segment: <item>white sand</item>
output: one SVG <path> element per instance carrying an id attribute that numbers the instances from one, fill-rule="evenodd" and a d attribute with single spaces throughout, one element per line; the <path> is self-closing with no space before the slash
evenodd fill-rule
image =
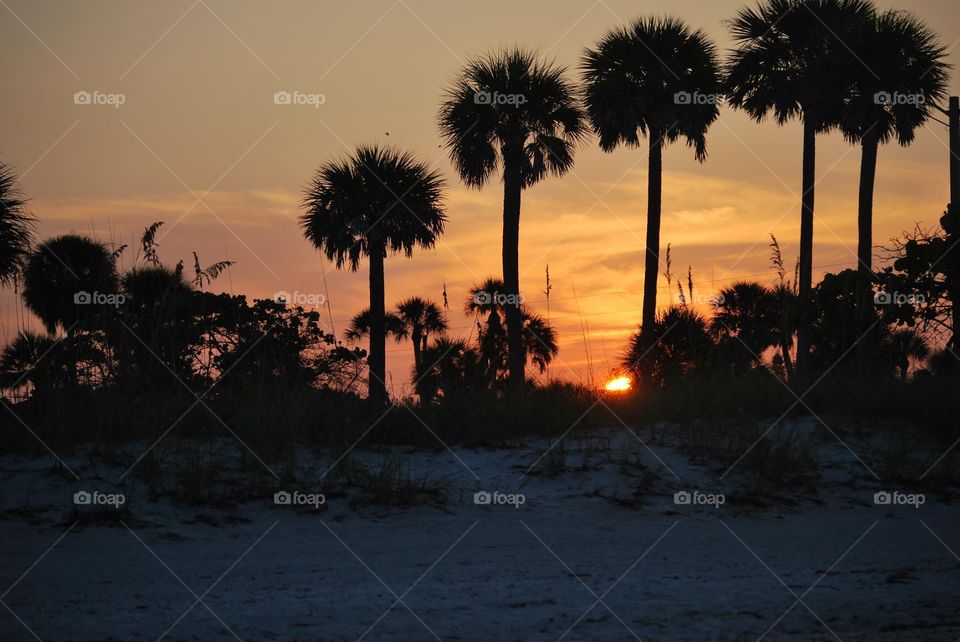
<path id="1" fill-rule="evenodd" d="M 67 460 L 84 482 L 50 474 L 50 460 L 2 459 L 0 586 L 7 609 L 0 608 L 0 640 L 136 640 L 209 640 L 213 639 L 290 640 L 528 640 L 688 640 L 792 639 L 893 640 L 957 640 L 960 635 L 960 560 L 950 550 L 960 552 L 960 511 L 955 492 L 927 492 L 921 508 L 874 506 L 873 493 L 882 487 L 829 435 L 817 433 L 826 472 L 818 493 L 776 491 L 789 500 L 752 505 L 742 478 L 695 466 L 671 447 L 651 445 L 673 474 L 627 435 L 611 451 L 644 461 L 651 476 L 638 464 L 620 465 L 599 452 L 584 467 L 578 455 L 566 457 L 572 469 L 554 476 L 530 475 L 518 489 L 519 477 L 544 451 L 541 443 L 518 451 L 461 449 L 451 452 L 405 454 L 412 470 L 448 477 L 451 489 L 446 508 L 348 507 L 348 498 L 331 498 L 323 511 L 299 511 L 257 499 L 224 509 L 176 506 L 166 498 L 150 503 L 140 482 L 131 491 L 131 527 L 82 524 L 72 527 L 72 494 L 77 488 L 116 490 L 111 483 L 126 467 L 92 467 L 84 456 Z M 672 493 L 680 489 L 726 492 L 725 506 L 675 506 Z M 475 489 L 525 494 L 521 507 L 473 505 Z M 305 454 L 300 462 L 322 473 L 326 465 Z M 639 485 L 645 488 L 642 505 L 626 506 Z M 223 441 L 224 453 L 243 449 L 235 441 Z M 363 458 L 376 462 L 383 455 L 363 452 Z"/>

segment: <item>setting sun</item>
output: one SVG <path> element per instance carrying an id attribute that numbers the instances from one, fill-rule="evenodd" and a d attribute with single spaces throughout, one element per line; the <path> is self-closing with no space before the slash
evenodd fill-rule
<path id="1" fill-rule="evenodd" d="M 610 380 L 605 386 L 606 391 L 621 392 L 630 390 L 632 386 L 631 379 L 627 376 L 621 376 Z"/>

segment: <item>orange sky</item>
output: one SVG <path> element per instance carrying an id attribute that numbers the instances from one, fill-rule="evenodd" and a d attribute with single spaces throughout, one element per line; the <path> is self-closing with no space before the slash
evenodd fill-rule
<path id="1" fill-rule="evenodd" d="M 0 61 L 6 90 L 0 108 L 3 136 L 0 159 L 18 167 L 44 237 L 71 231 L 91 233 L 101 239 L 133 244 L 148 223 L 165 220 L 159 253 L 170 265 L 196 250 L 205 264 L 228 257 L 238 263 L 214 285 L 225 290 L 264 298 L 278 291 L 323 293 L 321 257 L 303 240 L 296 226 L 300 191 L 318 164 L 362 142 L 390 143 L 415 152 L 443 172 L 448 180 L 448 229 L 435 250 L 387 260 L 387 305 L 412 294 L 439 299 L 444 281 L 450 294 L 452 335 L 469 334 L 473 323 L 459 311 L 469 285 L 499 272 L 501 192 L 497 182 L 479 192 L 460 185 L 440 145 L 435 117 L 442 89 L 470 56 L 517 42 L 541 50 L 568 67 L 609 28 L 642 15 L 671 13 L 707 30 L 724 51 L 730 44 L 722 23 L 744 3 L 721 1 L 487 1 L 466 4 L 430 0 L 320 1 L 172 0 L 168 2 L 5 0 L 0 4 Z M 591 140 L 580 149 L 572 175 L 548 179 L 525 193 L 521 227 L 521 290 L 544 313 L 544 267 L 549 262 L 553 284 L 551 318 L 560 333 L 561 353 L 550 374 L 560 377 L 589 377 L 582 320 L 598 378 L 607 374 L 639 320 L 646 193 L 645 153 L 627 149 L 604 155 Z M 768 233 L 776 234 L 791 265 L 796 255 L 799 216 L 800 128 L 754 123 L 724 107 L 708 138 L 709 159 L 701 167 L 684 145 L 674 145 L 665 153 L 663 244 L 672 243 L 675 273 L 692 266 L 696 286 L 703 296 L 743 275 L 770 281 Z M 931 122 L 910 149 L 882 147 L 877 175 L 875 237 L 879 243 L 918 222 L 933 226 L 948 199 L 946 129 Z M 858 151 L 835 135 L 819 138 L 814 265 L 818 273 L 855 266 Z M 940 33 L 952 64 L 959 65 L 960 7 L 951 0 L 877 2 L 879 7 L 907 7 Z M 336 331 L 366 303 L 366 265 L 356 274 L 330 271 L 327 276 Z M 396 393 L 405 391 L 410 358 L 408 346 L 390 344 L 387 359 Z M 272 96 L 277 90 L 324 95 L 323 105 L 275 105 Z M 16 333 L 15 294 L 0 293 L 3 341 Z M 123 94 L 123 105 L 76 105 L 76 91 Z"/>

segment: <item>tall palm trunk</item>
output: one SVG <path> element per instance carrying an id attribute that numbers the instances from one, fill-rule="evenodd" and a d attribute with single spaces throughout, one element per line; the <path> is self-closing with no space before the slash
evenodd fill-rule
<path id="1" fill-rule="evenodd" d="M 382 403 L 389 401 L 385 381 L 385 352 L 386 334 L 384 268 L 385 246 L 384 240 L 371 234 L 368 238 L 370 265 L 369 281 L 370 299 L 370 351 L 368 359 L 369 370 L 368 395 L 370 400 Z"/>
<path id="2" fill-rule="evenodd" d="M 519 232 L 522 188 L 520 160 L 517 156 L 520 150 L 505 150 L 504 159 L 503 245 L 502 252 L 503 279 L 507 297 L 504 307 L 506 320 L 508 343 L 509 387 L 514 391 L 522 389 L 525 377 L 524 372 L 525 358 L 522 339 L 522 322 L 519 299 Z"/>
<path id="3" fill-rule="evenodd" d="M 858 203 L 858 270 L 863 277 L 859 282 L 859 332 L 868 327 L 873 313 L 872 269 L 872 225 L 874 190 L 879 141 L 875 124 L 865 134 L 861 141 L 861 158 Z M 857 346 L 857 363 L 861 372 L 866 372 L 871 366 L 874 340 L 861 340 Z"/>
<path id="4" fill-rule="evenodd" d="M 649 138 L 647 227 L 641 326 L 641 335 L 643 339 L 643 349 L 648 351 L 654 342 L 652 332 L 655 324 L 657 304 L 657 286 L 659 274 L 659 250 L 661 219 L 662 189 L 662 154 L 663 144 L 661 132 L 650 130 L 648 134 Z M 643 364 L 636 365 L 643 372 Z"/>
<path id="5" fill-rule="evenodd" d="M 411 333 L 411 338 L 413 346 L 413 353 L 415 370 L 419 372 L 422 365 L 422 359 L 421 357 L 423 348 L 424 338 L 420 330 L 414 329 Z"/>
<path id="6" fill-rule="evenodd" d="M 810 361 L 811 327 L 813 319 L 812 282 L 812 268 L 814 213 L 815 163 L 816 125 L 809 119 L 805 119 L 803 127 L 803 150 L 800 243 L 799 258 L 800 262 L 799 271 L 800 321 L 798 329 L 797 372 L 802 381 L 808 379 L 810 374 Z"/>
<path id="7" fill-rule="evenodd" d="M 872 275 L 872 225 L 874 190 L 879 141 L 874 127 L 867 132 L 861 142 L 861 158 L 858 207 L 858 269 L 866 276 Z"/>

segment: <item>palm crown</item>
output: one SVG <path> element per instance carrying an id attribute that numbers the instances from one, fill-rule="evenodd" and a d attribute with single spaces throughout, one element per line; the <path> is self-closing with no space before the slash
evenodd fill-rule
<path id="1" fill-rule="evenodd" d="M 369 308 L 364 308 L 352 318 L 348 327 L 345 332 L 345 336 L 348 341 L 358 341 L 370 334 L 371 326 L 371 316 Z M 395 314 L 391 312 L 385 312 L 385 330 L 387 335 L 392 336 L 397 343 L 408 337 L 408 333 L 405 323 Z"/>
<path id="2" fill-rule="evenodd" d="M 864 64 L 852 67 L 853 75 L 840 125 L 845 136 L 854 143 L 869 133 L 885 144 L 894 136 L 901 145 L 908 145 L 913 141 L 916 129 L 922 125 L 929 115 L 930 106 L 943 99 L 946 93 L 948 65 L 942 60 L 946 52 L 934 33 L 915 17 L 905 12 L 891 10 L 880 14 L 851 45 Z"/>
<path id="3" fill-rule="evenodd" d="M 694 148 L 698 159 L 703 160 L 706 154 L 706 130 L 718 116 L 718 94 L 720 86 L 716 48 L 702 30 L 692 31 L 677 18 L 651 18 L 638 20 L 629 26 L 610 31 L 594 48 L 586 51 L 581 66 L 585 81 L 584 96 L 587 112 L 602 149 L 609 152 L 619 144 L 634 146 L 640 145 L 639 135 L 661 137 L 666 142 L 673 142 L 682 137 Z"/>
<path id="4" fill-rule="evenodd" d="M 76 325 L 94 319 L 103 306 L 87 305 L 94 294 L 108 294 L 116 292 L 119 284 L 115 258 L 103 244 L 85 237 L 74 235 L 64 235 L 42 242 L 29 257 L 24 268 L 23 298 L 26 305 L 43 323 L 48 332 L 53 333 L 59 326 L 69 333 Z"/>
<path id="5" fill-rule="evenodd" d="M 397 307 L 397 315 L 405 325 L 412 336 L 420 337 L 425 342 L 428 335 L 432 333 L 443 333 L 448 329 L 442 310 L 436 303 L 417 297 L 411 297 L 400 302 Z"/>
<path id="6" fill-rule="evenodd" d="M 35 220 L 26 209 L 26 201 L 20 194 L 16 186 L 17 178 L 8 166 L 0 164 L 0 284 L 8 285 L 18 273 L 27 257 L 33 235 Z"/>
<path id="7" fill-rule="evenodd" d="M 446 220 L 442 207 L 442 191 L 444 182 L 439 173 L 419 162 L 411 155 L 392 148 L 361 146 L 347 159 L 322 164 L 306 191 L 304 202 L 306 213 L 300 217 L 301 227 L 308 240 L 339 268 L 348 265 L 351 270 L 357 270 L 362 256 L 369 254 L 373 240 L 383 244 L 386 251 L 401 252 L 410 257 L 415 246 L 432 247 Z"/>
<path id="8" fill-rule="evenodd" d="M 819 131 L 825 131 L 837 125 L 839 108 L 848 89 L 844 71 L 851 68 L 863 69 L 847 43 L 854 42 L 863 25 L 872 19 L 874 11 L 868 0 L 767 0 L 755 8 L 743 8 L 729 24 L 736 47 L 732 52 L 726 68 L 727 98 L 734 107 L 742 109 L 758 122 L 772 112 L 778 123 L 783 124 L 793 118 L 802 118 Z"/>
<path id="9" fill-rule="evenodd" d="M 492 54 L 472 61 L 448 91 L 440 110 L 440 130 L 448 148 L 454 165 L 464 182 L 471 187 L 482 187 L 504 162 L 504 154 L 515 154 L 520 163 L 521 182 L 524 187 L 532 185 L 549 173 L 561 175 L 572 167 L 574 148 L 586 131 L 582 116 L 577 104 L 573 87 L 563 77 L 564 69 L 539 59 L 531 52 L 521 49 Z"/>

